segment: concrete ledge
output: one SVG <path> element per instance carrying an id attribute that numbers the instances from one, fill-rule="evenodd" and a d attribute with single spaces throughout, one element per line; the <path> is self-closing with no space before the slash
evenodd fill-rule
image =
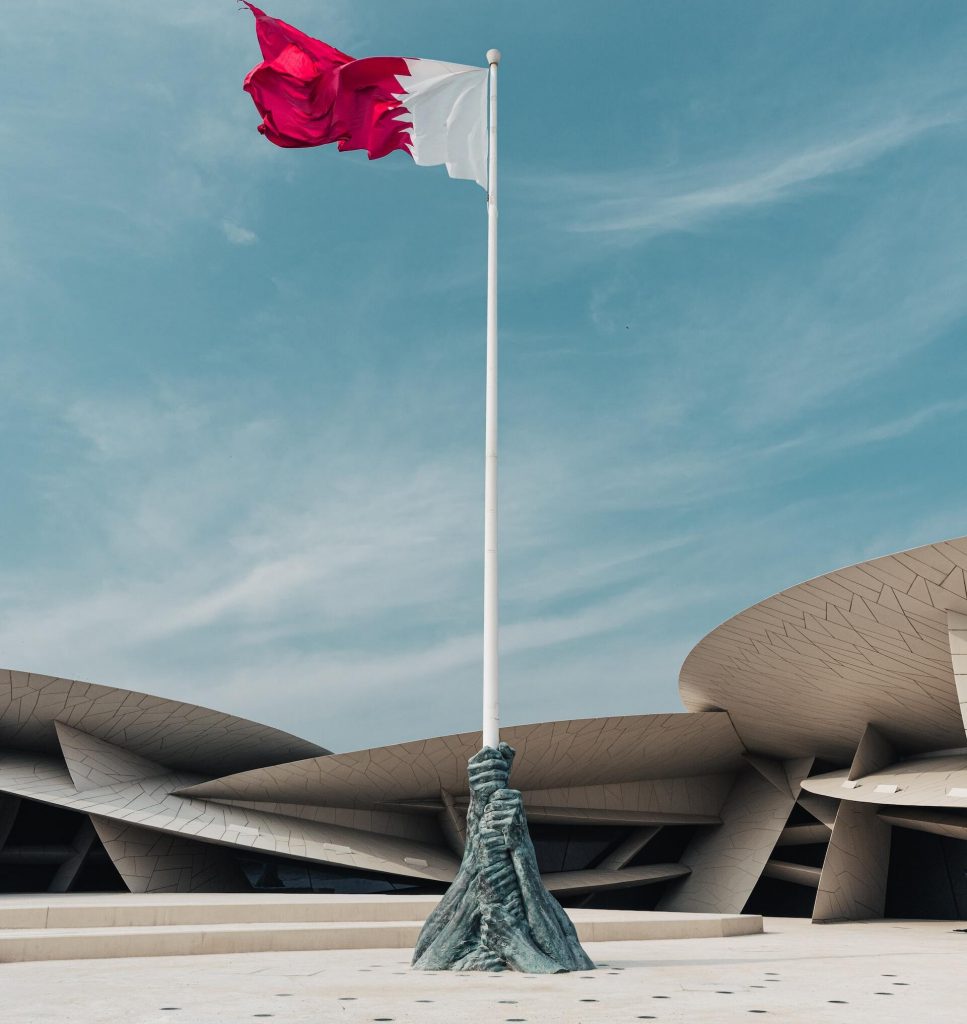
<path id="1" fill-rule="evenodd" d="M 292 923 L 411 921 L 425 919 L 439 901 L 439 896 L 391 896 L 375 895 L 247 894 L 118 894 L 27 897 L 0 897 L 0 931 L 11 929 L 147 927 L 174 925 L 256 924 L 281 922 Z"/>
<path id="2" fill-rule="evenodd" d="M 575 925 L 581 942 L 710 938 L 762 933 L 763 925 L 761 915 L 727 915 L 642 911 L 615 911 L 584 909 L 568 909 L 568 913 Z"/>
<path id="3" fill-rule="evenodd" d="M 414 946 L 423 921 L 384 923 L 263 924 L 239 926 L 231 924 L 162 926 L 141 928 L 55 929 L 22 929 L 0 934 L 0 962 L 210 954 L 230 954 L 258 952 L 382 948 L 410 948 Z"/>
<path id="4" fill-rule="evenodd" d="M 425 917 L 438 901 L 438 897 L 334 896 L 197 895 L 16 897 L 0 899 L 0 962 L 348 949 L 413 948 Z M 755 916 L 600 910 L 580 908 L 569 911 L 582 942 L 710 938 L 762 933 L 762 918 Z"/>

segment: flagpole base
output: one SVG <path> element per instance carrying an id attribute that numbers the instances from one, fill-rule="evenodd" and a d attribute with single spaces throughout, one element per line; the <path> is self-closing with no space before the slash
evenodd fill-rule
<path id="1" fill-rule="evenodd" d="M 591 969 L 595 966 L 582 948 L 573 925 L 558 902 L 547 891 L 541 879 L 528 829 L 520 792 L 507 787 L 515 752 L 506 742 L 495 748 L 486 746 L 468 762 L 471 802 L 468 810 L 466 844 L 460 870 L 446 894 L 424 924 L 412 960 L 413 969 L 428 971 L 517 971 L 536 974 L 549 974 Z"/>

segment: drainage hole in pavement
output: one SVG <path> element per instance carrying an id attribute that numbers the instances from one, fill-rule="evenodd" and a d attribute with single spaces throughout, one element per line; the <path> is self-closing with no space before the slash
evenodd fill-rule
<path id="1" fill-rule="evenodd" d="M 276 996 L 279 997 L 291 997 L 293 993 L 277 993 Z"/>
<path id="2" fill-rule="evenodd" d="M 593 998 L 583 998 L 578 1001 L 589 1003 L 590 1002 L 598 1002 L 598 1000 Z"/>
<path id="3" fill-rule="evenodd" d="M 355 1001 L 357 997 L 338 997 L 339 1001 Z"/>
<path id="4" fill-rule="evenodd" d="M 875 994 L 887 996 L 891 996 L 895 993 L 879 991 L 881 992 L 875 992 Z"/>
<path id="5" fill-rule="evenodd" d="M 434 1001 L 430 999 L 416 999 L 418 1000 L 414 1000 L 418 1003 L 431 1003 Z"/>
<path id="6" fill-rule="evenodd" d="M 761 1009 L 751 1009 L 747 1012 L 759 1014 L 764 1014 L 768 1012 L 768 1011 Z"/>
<path id="7" fill-rule="evenodd" d="M 750 985 L 751 989 L 752 988 L 764 989 L 766 985 Z"/>
<path id="8" fill-rule="evenodd" d="M 909 983 L 899 982 L 893 982 L 892 984 L 895 986 L 908 986 Z"/>
<path id="9" fill-rule="evenodd" d="M 734 992 L 730 990 L 718 990 L 717 989 L 716 994 L 734 994 Z"/>
<path id="10" fill-rule="evenodd" d="M 669 996 L 665 995 L 655 995 L 651 998 L 658 999 L 666 999 L 670 998 Z"/>
<path id="11" fill-rule="evenodd" d="M 883 974 L 880 976 L 885 977 L 897 977 L 897 975 L 895 974 Z"/>
<path id="12" fill-rule="evenodd" d="M 839 1004 L 846 1005 L 849 1001 L 833 999 L 828 1001 L 828 1003 L 835 1004 Z"/>
<path id="13" fill-rule="evenodd" d="M 517 1001 L 513 1000 L 506 999 L 504 1000 L 498 1000 L 498 1004 L 516 1005 Z"/>

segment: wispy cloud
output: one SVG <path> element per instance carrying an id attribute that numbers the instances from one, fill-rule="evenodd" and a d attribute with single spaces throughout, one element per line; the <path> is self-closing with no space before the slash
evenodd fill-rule
<path id="1" fill-rule="evenodd" d="M 6 553 L 0 568 L 0 663 L 187 698 L 272 722 L 341 749 L 465 728 L 478 720 L 480 653 L 482 290 L 480 197 L 398 160 L 366 165 L 364 155 L 282 153 L 261 140 L 239 78 L 257 57 L 250 16 L 219 4 L 52 1 L 24 6 L 0 133 L 3 194 L 0 296 L 6 333 L 0 359 L 6 500 L 0 506 Z M 962 530 L 964 491 L 949 470 L 967 412 L 954 336 L 967 301 L 962 54 L 909 78 L 917 44 L 832 88 L 816 87 L 816 71 L 774 75 L 779 103 L 749 119 L 719 64 L 682 91 L 676 61 L 666 67 L 665 139 L 611 139 L 590 91 L 563 110 L 538 105 L 550 141 L 574 131 L 582 101 L 580 174 L 519 176 L 530 104 L 553 74 L 561 39 L 545 48 L 508 6 L 505 31 L 533 49 L 507 126 L 503 262 L 502 613 L 506 720 L 676 709 L 676 671 L 693 641 L 741 605 L 837 564 Z M 369 6 L 317 3 L 289 0 L 283 17 L 361 53 L 405 30 L 422 39 L 437 13 Z M 640 74 L 631 89 L 612 89 L 608 117 L 642 118 Z M 111 61 L 89 62 L 111 25 Z M 745 82 L 756 57 L 738 54 L 734 68 Z M 801 112 L 780 123 L 772 107 Z M 360 40 L 360 19 L 380 29 Z"/>
<path id="2" fill-rule="evenodd" d="M 223 233 L 229 242 L 234 245 L 244 246 L 254 244 L 258 239 L 258 235 L 253 231 L 228 220 L 223 220 L 221 225 Z"/>
<path id="3" fill-rule="evenodd" d="M 462 680 L 463 698 L 430 716 L 440 729 L 458 727 L 463 705 L 473 706 L 480 655 L 477 600 L 467 598 L 467 581 L 480 576 L 476 460 L 463 451 L 436 454 L 412 438 L 381 452 L 387 439 L 343 453 L 339 415 L 333 414 L 333 435 L 292 442 L 284 465 L 278 463 L 279 436 L 272 424 L 250 419 L 231 406 L 163 391 L 150 400 L 74 402 L 63 411 L 63 426 L 76 445 L 76 461 L 58 485 L 72 500 L 69 517 L 84 523 L 86 555 L 79 564 L 31 568 L 31 586 L 13 571 L 0 575 L 0 594 L 8 595 L 0 630 L 1 663 L 180 695 L 204 703 L 226 704 L 344 746 L 364 741 L 369 726 L 352 724 L 375 695 L 395 691 L 426 695 L 450 680 Z M 572 545 L 576 521 L 553 511 L 562 494 L 554 472 L 537 465 L 514 488 L 516 505 L 530 506 L 529 516 L 512 515 L 508 538 L 517 554 L 507 580 L 503 647 L 508 666 L 537 650 L 564 666 L 573 646 L 620 633 L 632 624 L 710 596 L 665 583 L 669 565 L 695 541 L 685 535 L 628 547 L 617 545 L 562 559 L 561 544 Z M 343 737 L 333 736 L 316 713 L 291 715 L 268 706 L 266 684 L 289 666 L 298 677 L 285 685 L 291 701 L 316 693 L 329 713 L 341 711 Z M 397 736 L 420 733 L 418 704 L 413 704 Z M 91 582 L 91 556 L 109 568 Z M 233 438 L 234 463 L 225 460 L 226 439 Z M 600 452 L 588 450 L 580 458 L 600 462 Z"/>
<path id="4" fill-rule="evenodd" d="M 733 212 L 791 200 L 820 186 L 825 180 L 865 166 L 915 140 L 930 131 L 964 121 L 964 110 L 936 115 L 905 116 L 838 138 L 808 143 L 796 149 L 782 151 L 772 148 L 722 163 L 690 168 L 674 173 L 639 170 L 608 175 L 596 174 L 557 179 L 551 184 L 559 192 L 569 191 L 580 213 L 570 221 L 571 231 L 631 234 L 641 239 L 673 231 L 689 230 L 704 222 Z"/>
<path id="5" fill-rule="evenodd" d="M 259 118 L 241 88 L 243 76 L 259 55 L 250 13 L 231 2 L 200 4 L 185 0 L 133 5 L 122 0 L 101 0 L 95 9 L 64 0 L 49 0 L 16 17 L 19 46 L 6 54 L 4 71 L 10 85 L 0 131 L 18 144 L 0 146 L 0 180 L 8 191 L 43 217 L 56 215 L 59 256 L 69 253 L 76 234 L 84 237 L 78 255 L 105 246 L 112 250 L 164 251 L 186 225 L 205 222 L 221 229 L 232 244 L 249 245 L 257 239 L 239 221 L 258 209 L 258 187 L 271 163 L 269 148 L 254 130 Z M 357 18 L 343 0 L 326 4 L 326 26 L 342 39 L 354 37 Z M 110 45 L 110 61 L 83 61 L 75 70 L 59 54 L 68 44 L 76 54 L 92 54 Z M 319 12 L 305 0 L 289 0 L 287 17 L 312 23 Z M 18 263 L 30 264 L 38 258 L 36 241 L 25 237 L 15 253 Z M 70 174 L 65 174 L 60 154 L 71 152 Z"/>
<path id="6" fill-rule="evenodd" d="M 147 401 L 142 397 L 125 399 L 113 396 L 99 400 L 90 397 L 80 398 L 70 403 L 59 412 L 64 424 L 84 444 L 86 456 L 101 461 L 149 458 L 159 456 L 174 443 L 179 436 L 193 435 L 206 426 L 211 411 L 203 405 L 192 401 L 168 388 L 162 388 L 152 400 Z"/>
<path id="7" fill-rule="evenodd" d="M 953 400 L 932 403 L 906 415 L 884 421 L 841 437 L 841 442 L 853 445 L 880 444 L 906 437 L 916 432 L 926 425 L 967 411 L 967 400 Z"/>

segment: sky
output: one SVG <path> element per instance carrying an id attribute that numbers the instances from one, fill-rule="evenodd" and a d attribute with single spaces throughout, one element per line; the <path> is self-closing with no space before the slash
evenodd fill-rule
<path id="1" fill-rule="evenodd" d="M 369 163 L 363 153 L 277 149 L 257 134 L 258 115 L 240 84 L 259 57 L 251 16 L 229 0 L 23 0 L 5 5 L 0 59 L 0 665 L 180 698 L 280 727 L 341 751 L 480 727 L 486 200 L 479 187 L 395 155 Z M 681 710 L 677 673 L 690 648 L 727 617 L 791 584 L 863 559 L 967 533 L 967 61 L 967 6 L 961 2 L 674 0 L 427 2 L 266 0 L 267 11 L 356 56 L 403 54 L 480 65 L 488 47 L 500 47 L 501 513 L 502 716 L 505 723 Z"/>

